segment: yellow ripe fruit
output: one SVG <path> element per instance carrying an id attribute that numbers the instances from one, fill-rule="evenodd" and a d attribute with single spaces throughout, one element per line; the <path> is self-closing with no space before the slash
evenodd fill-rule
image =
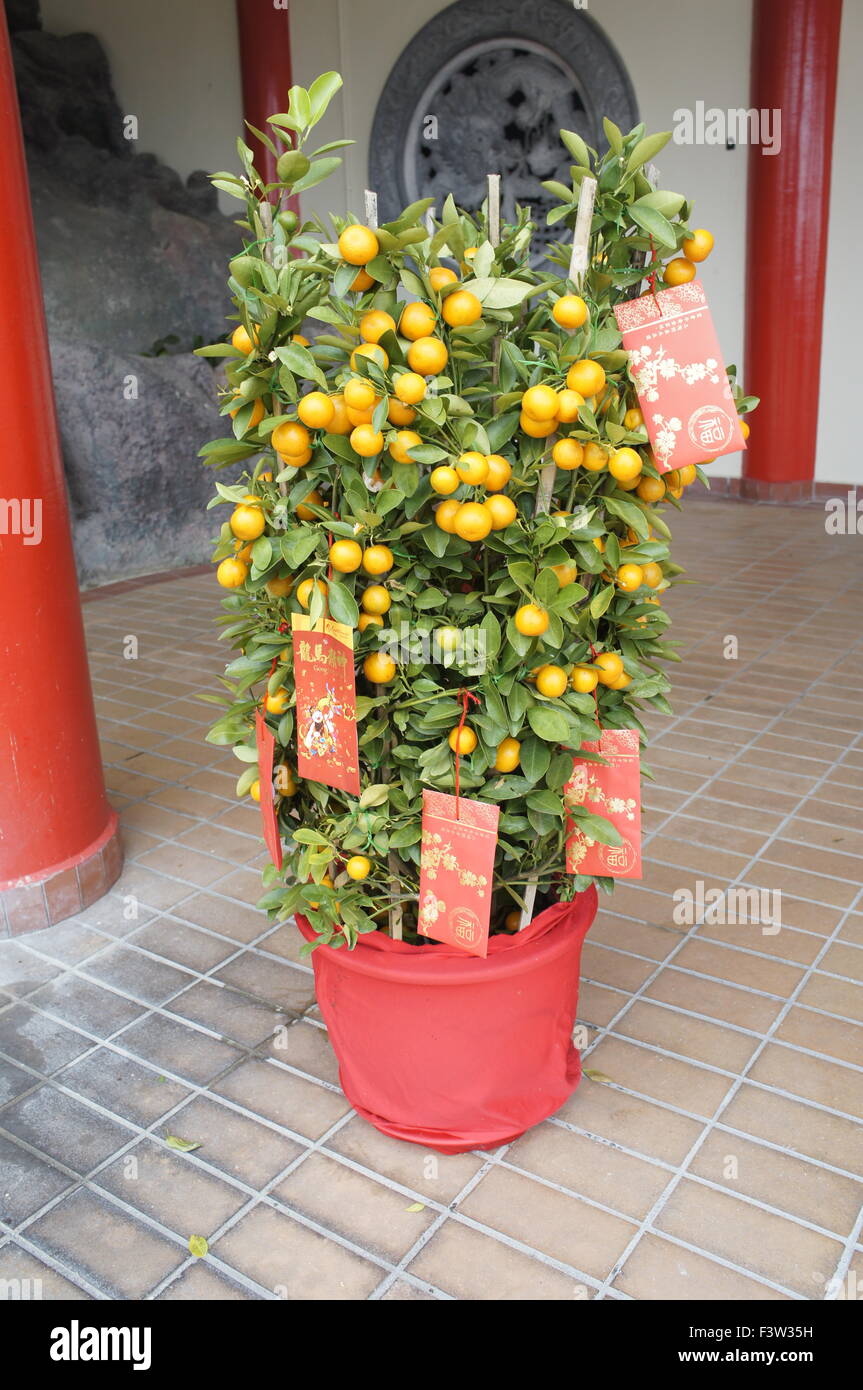
<path id="1" fill-rule="evenodd" d="M 233 347 L 241 352 L 245 355 L 249 354 L 257 344 L 259 339 L 259 331 L 257 327 L 253 326 L 254 343 L 244 325 L 241 324 L 233 330 L 231 337 L 231 342 Z"/>
<path id="2" fill-rule="evenodd" d="M 557 665 L 550 664 L 541 666 L 536 676 L 536 687 L 539 693 L 548 698 L 556 698 L 563 694 L 566 690 L 568 682 L 566 672 Z"/>
<path id="3" fill-rule="evenodd" d="M 578 392 L 585 398 L 595 395 L 602 390 L 606 383 L 606 375 L 602 366 L 593 359 L 580 359 L 571 365 L 567 373 L 566 384 L 567 388 Z"/>
<path id="4" fill-rule="evenodd" d="M 632 682 L 632 677 L 624 672 L 618 679 L 610 683 L 609 683 L 608 689 L 619 690 L 627 688 Z"/>
<path id="5" fill-rule="evenodd" d="M 481 452 L 469 451 L 460 455 L 455 466 L 455 470 L 462 482 L 474 486 L 481 484 L 487 478 L 489 467 L 486 457 Z"/>
<path id="6" fill-rule="evenodd" d="M 675 286 L 693 281 L 697 273 L 696 267 L 691 261 L 684 257 L 679 257 L 667 263 L 663 272 L 665 283 L 670 286 Z"/>
<path id="7" fill-rule="evenodd" d="M 626 429 L 633 431 L 643 426 L 644 420 L 642 411 L 638 408 L 631 408 L 625 412 L 623 423 Z"/>
<path id="8" fill-rule="evenodd" d="M 416 410 L 403 404 L 400 400 L 391 397 L 388 404 L 388 419 L 394 425 L 402 427 L 412 424 L 417 415 Z"/>
<path id="9" fill-rule="evenodd" d="M 497 454 L 486 455 L 486 461 L 488 465 L 488 473 L 485 480 L 486 491 L 497 492 L 503 489 L 511 479 L 512 473 L 512 467 L 508 460 Z"/>
<path id="10" fill-rule="evenodd" d="M 520 741 L 508 736 L 498 745 L 494 764 L 494 770 L 504 773 L 511 772 L 517 767 L 520 760 Z"/>
<path id="11" fill-rule="evenodd" d="M 369 626 L 373 626 L 384 627 L 383 617 L 377 614 L 373 614 L 365 612 L 360 612 L 357 625 L 360 632 L 364 632 Z"/>
<path id="12" fill-rule="evenodd" d="M 292 456 L 302 454 L 310 445 L 310 436 L 309 431 L 303 423 L 287 421 L 275 427 L 271 437 L 271 442 L 276 451 L 282 455 Z"/>
<path id="13" fill-rule="evenodd" d="M 557 421 L 555 417 L 544 420 L 539 420 L 521 411 L 519 422 L 521 430 L 530 437 L 537 438 L 546 437 L 554 432 L 557 427 Z"/>
<path id="14" fill-rule="evenodd" d="M 446 267 L 439 266 L 430 268 L 429 275 L 429 280 L 432 288 L 437 294 L 446 284 L 457 283 L 458 277 L 454 271 Z"/>
<path id="15" fill-rule="evenodd" d="M 325 504 L 319 492 L 315 489 L 307 495 L 303 502 L 297 505 L 295 509 L 296 516 L 301 520 L 308 520 L 310 521 L 315 519 L 315 513 L 311 510 L 311 506 L 323 507 Z"/>
<path id="16" fill-rule="evenodd" d="M 352 292 L 362 292 L 368 290 L 376 283 L 371 275 L 364 269 L 360 269 L 351 284 L 350 288 Z"/>
<path id="17" fill-rule="evenodd" d="M 535 636 L 542 635 L 547 629 L 549 625 L 548 613 L 543 608 L 531 603 L 520 607 L 515 613 L 514 621 L 517 631 L 523 635 Z"/>
<path id="18" fill-rule="evenodd" d="M 355 427 L 361 424 L 371 425 L 373 421 L 374 411 L 374 407 L 363 410 L 358 410 L 349 406 L 345 408 L 351 431 Z"/>
<path id="19" fill-rule="evenodd" d="M 604 553 L 605 549 L 605 542 L 603 538 L 597 537 L 592 540 L 592 543 L 599 553 Z"/>
<path id="20" fill-rule="evenodd" d="M 278 577 L 266 582 L 265 588 L 270 597 L 275 598 L 286 597 L 291 594 L 293 587 L 293 580 L 289 577 Z"/>
<path id="21" fill-rule="evenodd" d="M 688 486 L 695 482 L 697 478 L 697 473 L 695 465 L 689 463 L 678 470 L 680 482 L 684 486 Z"/>
<path id="22" fill-rule="evenodd" d="M 405 464 L 413 462 L 407 450 L 422 445 L 422 440 L 419 434 L 411 430 L 401 430 L 389 446 L 389 452 L 392 458 L 398 463 Z"/>
<path id="23" fill-rule="evenodd" d="M 366 588 L 361 597 L 361 606 L 366 613 L 381 616 L 390 610 L 392 602 L 391 595 L 383 585 L 377 584 Z"/>
<path id="24" fill-rule="evenodd" d="M 492 514 L 480 503 L 468 502 L 459 507 L 454 519 L 454 529 L 456 534 L 463 539 L 470 541 L 476 541 L 484 539 L 492 529 Z"/>
<path id="25" fill-rule="evenodd" d="M 443 300 L 441 311 L 442 316 L 447 324 L 451 327 L 456 328 L 469 326 L 477 322 L 482 317 L 482 304 L 475 294 L 465 288 L 453 292 Z"/>
<path id="26" fill-rule="evenodd" d="M 244 541 L 249 541 L 257 538 L 263 533 L 266 523 L 264 515 L 260 507 L 241 504 L 234 509 L 229 522 L 231 530 L 235 536 Z"/>
<path id="27" fill-rule="evenodd" d="M 692 262 L 702 262 L 708 257 L 714 247 L 714 239 L 712 235 L 707 229 L 700 228 L 693 230 L 692 237 L 684 240 L 681 247 L 684 256 Z"/>
<path id="28" fill-rule="evenodd" d="M 330 434 L 349 435 L 352 426 L 348 416 L 347 408 L 343 394 L 339 393 L 329 398 L 335 411 L 327 429 Z"/>
<path id="29" fill-rule="evenodd" d="M 596 657 L 593 664 L 599 668 L 599 682 L 607 686 L 620 677 L 624 671 L 623 661 L 618 654 L 610 652 L 603 652 Z"/>
<path id="30" fill-rule="evenodd" d="M 557 467 L 565 471 L 571 471 L 575 469 L 582 463 L 584 455 L 584 448 L 578 440 L 570 438 L 565 438 L 557 440 L 552 449 L 552 457 Z"/>
<path id="31" fill-rule="evenodd" d="M 285 466 L 289 466 L 295 468 L 300 468 L 309 462 L 312 456 L 312 449 L 309 447 L 299 454 L 279 454 L 279 458 Z"/>
<path id="32" fill-rule="evenodd" d="M 586 321 L 589 313 L 587 304 L 579 295 L 567 294 L 558 299 L 555 303 L 552 311 L 555 321 L 562 327 L 571 330 L 581 327 Z"/>
<path id="33" fill-rule="evenodd" d="M 649 562 L 641 565 L 642 573 L 643 583 L 652 589 L 657 588 L 663 579 L 663 573 L 660 565 L 655 562 Z"/>
<path id="34" fill-rule="evenodd" d="M 371 870 L 372 865 L 368 857 L 361 855 L 354 855 L 349 858 L 345 866 L 345 870 L 350 878 L 355 881 L 362 881 L 367 877 Z"/>
<path id="35" fill-rule="evenodd" d="M 566 388 L 557 393 L 558 406 L 557 416 L 560 423 L 573 423 L 577 421 L 580 406 L 584 404 L 584 397 L 577 391 Z"/>
<path id="36" fill-rule="evenodd" d="M 217 581 L 223 588 L 237 588 L 243 585 L 248 575 L 248 566 L 241 560 L 235 557 L 228 557 L 220 562 L 217 568 L 216 575 Z"/>
<path id="37" fill-rule="evenodd" d="M 748 440 L 750 433 L 750 427 L 747 421 L 742 418 L 739 422 L 740 427 L 744 440 Z"/>
<path id="38" fill-rule="evenodd" d="M 388 312 L 378 309 L 374 309 L 364 314 L 360 320 L 359 327 L 360 336 L 365 343 L 377 344 L 384 333 L 396 331 L 396 322 Z"/>
<path id="39" fill-rule="evenodd" d="M 252 554 L 253 546 L 251 542 L 243 543 L 239 540 L 235 540 L 235 558 L 249 566 L 252 561 Z"/>
<path id="40" fill-rule="evenodd" d="M 362 561 L 362 566 L 366 573 L 373 575 L 383 575 L 392 569 L 394 562 L 393 552 L 386 545 L 376 544 L 365 550 Z"/>
<path id="41" fill-rule="evenodd" d="M 255 779 L 249 787 L 249 795 L 256 803 L 260 803 L 261 790 L 260 789 L 260 779 Z"/>
<path id="42" fill-rule="evenodd" d="M 449 734 L 448 741 L 451 750 L 462 756 L 471 754 L 477 746 L 477 735 L 469 725 L 465 724 L 461 729 L 454 727 Z"/>
<path id="43" fill-rule="evenodd" d="M 625 446 L 614 451 L 608 463 L 608 472 L 617 480 L 621 482 L 630 482 L 640 477 L 642 470 L 642 460 L 637 451 Z"/>
<path id="44" fill-rule="evenodd" d="M 680 478 L 678 470 L 670 470 L 664 476 L 667 494 L 678 499 L 682 496 L 683 490 L 683 484 Z"/>
<path id="45" fill-rule="evenodd" d="M 577 579 L 577 569 L 575 563 L 562 563 L 551 566 L 551 568 L 556 577 L 561 588 L 565 588 L 568 584 L 575 583 Z"/>
<path id="46" fill-rule="evenodd" d="M 282 715 L 288 707 L 290 698 L 289 691 L 284 687 L 279 687 L 277 691 L 266 696 L 265 705 L 267 712 L 276 715 Z"/>
<path id="47" fill-rule="evenodd" d="M 487 498 L 482 504 L 491 516 L 492 529 L 496 531 L 505 529 L 515 520 L 518 514 L 515 503 L 510 497 L 497 494 Z"/>
<path id="48" fill-rule="evenodd" d="M 351 352 L 350 359 L 350 368 L 356 372 L 358 359 L 365 358 L 376 363 L 381 369 L 386 369 L 389 364 L 389 357 L 385 350 L 377 343 L 362 343 Z"/>
<path id="49" fill-rule="evenodd" d="M 521 405 L 522 412 L 534 419 L 544 421 L 556 417 L 559 401 L 557 392 L 549 386 L 541 384 L 527 388 L 522 398 Z"/>
<path id="50" fill-rule="evenodd" d="M 350 435 L 350 445 L 358 455 L 365 458 L 370 458 L 380 453 L 384 446 L 383 434 L 379 430 L 375 430 L 369 422 L 355 426 Z"/>
<path id="51" fill-rule="evenodd" d="M 307 578 L 298 585 L 296 596 L 298 601 L 302 607 L 308 609 L 310 605 L 312 592 L 315 583 L 325 599 L 329 588 L 324 581 L 319 579 L 315 582 L 312 578 Z"/>
<path id="52" fill-rule="evenodd" d="M 392 657 L 383 652 L 374 652 L 365 658 L 363 665 L 364 674 L 369 681 L 375 684 L 386 684 L 392 681 L 396 673 L 396 664 Z"/>
<path id="53" fill-rule="evenodd" d="M 311 429 L 328 429 L 335 416 L 336 410 L 332 401 L 323 391 L 313 391 L 302 398 L 298 404 L 297 411 L 300 420 Z"/>
<path id="54" fill-rule="evenodd" d="M 576 665 L 571 672 L 570 681 L 573 690 L 580 693 L 592 693 L 596 688 L 599 681 L 599 676 L 597 672 L 590 670 L 587 666 Z"/>
<path id="55" fill-rule="evenodd" d="M 608 452 L 604 447 L 590 440 L 585 446 L 582 462 L 584 468 L 593 472 L 599 472 L 606 468 L 608 463 Z"/>
<path id="56" fill-rule="evenodd" d="M 627 563 L 619 567 L 616 575 L 618 586 L 627 593 L 637 590 L 643 584 L 643 573 L 641 568 L 638 564 Z"/>
<path id="57" fill-rule="evenodd" d="M 343 390 L 343 397 L 346 407 L 355 410 L 364 410 L 373 409 L 379 398 L 373 385 L 368 379 L 356 377 L 350 379 L 346 384 Z"/>
<path id="58" fill-rule="evenodd" d="M 435 508 L 434 516 L 436 525 L 447 534 L 455 534 L 455 517 L 461 504 L 454 499 L 445 501 Z"/>
<path id="59" fill-rule="evenodd" d="M 358 542 L 346 538 L 335 541 L 329 551 L 329 560 L 334 569 L 341 573 L 351 573 L 357 570 L 361 565 L 363 552 Z"/>
<path id="60" fill-rule="evenodd" d="M 255 428 L 260 421 L 264 418 L 265 412 L 263 400 L 259 397 L 255 399 L 249 419 L 246 426 L 246 432 L 250 431 Z M 240 397 L 236 397 L 238 403 L 234 408 L 229 411 L 231 418 L 235 418 L 242 407 L 249 403 Z"/>
<path id="61" fill-rule="evenodd" d="M 413 341 L 407 353 L 408 363 L 412 370 L 423 376 L 429 376 L 439 374 L 444 368 L 448 360 L 448 349 L 441 339 L 434 336 L 422 336 Z"/>
<path id="62" fill-rule="evenodd" d="M 432 489 L 439 494 L 445 496 L 454 493 L 460 485 L 460 479 L 455 469 L 447 464 L 435 468 L 430 475 L 429 480 Z"/>
<path id="63" fill-rule="evenodd" d="M 662 479 L 646 475 L 639 480 L 636 490 L 639 497 L 649 503 L 657 502 L 665 496 L 666 486 Z"/>
<path id="64" fill-rule="evenodd" d="M 291 342 L 298 344 L 298 345 L 307 347 L 310 346 L 310 341 L 307 337 L 300 333 L 295 333 L 291 335 Z"/>
<path id="65" fill-rule="evenodd" d="M 339 253 L 344 260 L 353 265 L 364 266 L 379 254 L 379 243 L 375 232 L 370 228 L 362 224 L 351 224 L 344 229 L 338 240 Z"/>
<path id="66" fill-rule="evenodd" d="M 402 403 L 409 405 L 417 404 L 424 399 L 427 391 L 427 384 L 423 377 L 413 371 L 400 374 L 394 378 L 393 387 L 395 394 Z"/>
<path id="67" fill-rule="evenodd" d="M 419 301 L 405 305 L 400 318 L 398 327 L 400 335 L 412 341 L 416 341 L 425 338 L 433 333 L 437 322 L 435 311 L 426 303 Z"/>

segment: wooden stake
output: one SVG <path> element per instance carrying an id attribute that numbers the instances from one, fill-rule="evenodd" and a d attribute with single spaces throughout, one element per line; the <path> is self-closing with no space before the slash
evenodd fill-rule
<path id="1" fill-rule="evenodd" d="M 518 931 L 522 930 L 532 921 L 535 898 L 537 890 L 537 879 L 533 879 L 528 882 L 524 895 L 524 899 L 525 907 L 521 914 Z"/>
<path id="2" fill-rule="evenodd" d="M 582 288 L 589 261 L 589 246 L 593 211 L 597 187 L 596 180 L 592 178 L 584 178 L 581 185 L 568 276 L 578 289 Z"/>
<path id="3" fill-rule="evenodd" d="M 488 216 L 489 240 L 492 246 L 496 248 L 500 242 L 500 174 L 489 174 L 487 178 L 488 190 Z"/>
<path id="4" fill-rule="evenodd" d="M 364 195 L 366 225 L 373 229 L 378 227 L 377 193 L 366 188 Z"/>

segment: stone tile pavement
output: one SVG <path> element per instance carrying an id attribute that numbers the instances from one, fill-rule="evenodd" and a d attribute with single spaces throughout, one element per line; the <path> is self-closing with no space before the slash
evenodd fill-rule
<path id="1" fill-rule="evenodd" d="M 185 577 L 91 597 L 85 612 L 108 784 L 125 826 L 126 870 L 108 898 L 62 925 L 0 944 L 0 1279 L 10 1291 L 57 1299 L 822 1299 L 863 1289 L 860 1174 L 863 1169 L 863 787 L 861 609 L 863 578 L 859 537 L 826 536 L 822 511 L 689 501 L 674 529 L 678 555 L 700 582 L 678 588 L 669 603 L 687 658 L 676 674 L 675 716 L 651 718 L 644 881 L 620 886 L 602 909 L 585 948 L 580 1018 L 589 1077 L 553 1119 L 499 1151 L 446 1158 L 378 1135 L 346 1104 L 293 926 L 270 927 L 255 907 L 262 861 L 256 807 L 235 801 L 232 757 L 202 741 L 209 711 L 194 696 L 213 687 L 222 652 L 214 637 L 217 594 L 211 577 Z M 752 888 L 749 911 L 781 890 L 781 924 L 733 919 L 729 897 L 713 922 L 698 909 L 700 891 Z M 208 1238 L 206 1258 L 189 1254 L 190 1235 Z M 682 920 L 681 889 L 693 894 L 692 924 Z M 123 658 L 126 636 L 138 638 L 137 660 Z"/>

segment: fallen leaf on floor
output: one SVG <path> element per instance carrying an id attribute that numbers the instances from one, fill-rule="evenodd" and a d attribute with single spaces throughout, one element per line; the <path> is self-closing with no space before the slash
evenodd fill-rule
<path id="1" fill-rule="evenodd" d="M 183 1152 L 190 1152 L 195 1150 L 201 1146 L 199 1142 L 186 1140 L 173 1135 L 168 1135 L 165 1142 L 168 1146 Z"/>
<path id="2" fill-rule="evenodd" d="M 425 1204 L 417 1202 L 412 1204 L 405 1209 L 408 1212 L 417 1212 L 421 1211 L 425 1209 Z"/>
<path id="3" fill-rule="evenodd" d="M 594 1082 L 601 1083 L 607 1083 L 614 1084 L 612 1079 L 604 1073 L 598 1070 L 593 1070 L 585 1069 L 582 1074 Z"/>
<path id="4" fill-rule="evenodd" d="M 189 1240 L 188 1247 L 191 1254 L 196 1257 L 204 1257 L 208 1252 L 209 1247 L 206 1238 L 198 1235 L 192 1235 Z"/>

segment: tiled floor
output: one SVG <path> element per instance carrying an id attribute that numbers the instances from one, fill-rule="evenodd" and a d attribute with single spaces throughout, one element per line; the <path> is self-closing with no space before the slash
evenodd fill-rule
<path id="1" fill-rule="evenodd" d="M 644 881 L 620 886 L 588 936 L 580 1013 L 591 1075 L 558 1115 L 504 1150 L 446 1158 L 382 1137 L 349 1111 L 292 926 L 271 929 L 255 909 L 261 861 L 256 810 L 233 799 L 234 760 L 201 740 L 208 713 L 194 693 L 213 689 L 220 652 L 212 633 L 217 598 L 212 578 L 187 578 L 95 599 L 85 609 L 110 788 L 125 823 L 127 866 L 112 895 L 74 921 L 0 946 L 0 1279 L 40 1280 L 43 1298 L 558 1299 L 814 1299 L 863 1296 L 861 1201 L 863 1086 L 863 747 L 861 743 L 863 555 L 859 536 L 826 536 L 822 511 L 690 502 L 675 528 L 679 555 L 700 584 L 679 589 L 670 603 L 687 656 L 677 673 L 674 718 L 652 718 Z M 781 930 L 766 922 L 675 923 L 673 893 L 717 886 L 781 890 Z M 188 1254 L 193 1233 L 209 1239 L 206 1259 Z M 189 1153 L 166 1144 L 169 1135 L 198 1145 Z M 138 659 L 124 659 L 127 636 L 138 638 Z"/>

